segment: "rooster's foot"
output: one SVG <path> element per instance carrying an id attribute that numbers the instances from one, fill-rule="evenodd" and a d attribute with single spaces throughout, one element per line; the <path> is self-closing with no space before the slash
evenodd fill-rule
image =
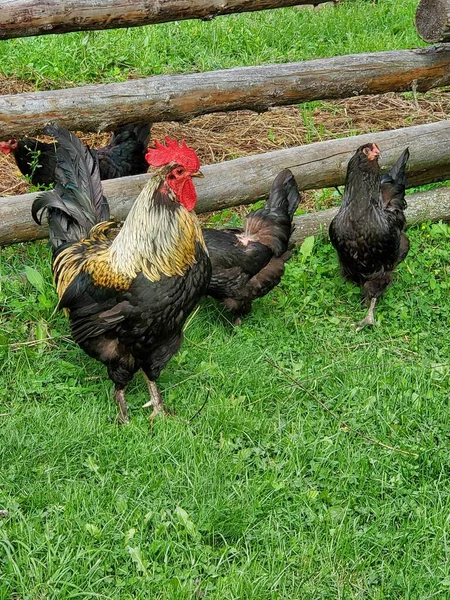
<path id="1" fill-rule="evenodd" d="M 115 390 L 114 395 L 114 399 L 116 403 L 117 407 L 117 425 L 125 425 L 129 423 L 127 406 L 125 398 L 125 390 L 119 389 L 120 390 Z"/>
<path id="2" fill-rule="evenodd" d="M 145 408 L 153 407 L 152 414 L 149 416 L 152 421 L 158 414 L 167 415 L 171 414 L 171 413 L 164 404 L 162 398 L 161 394 L 156 383 L 152 381 L 144 374 L 147 384 L 150 396 L 150 400 L 142 406 Z"/>

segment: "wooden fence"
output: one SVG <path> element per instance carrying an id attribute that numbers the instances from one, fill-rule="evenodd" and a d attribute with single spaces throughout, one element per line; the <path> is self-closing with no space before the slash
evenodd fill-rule
<path id="1" fill-rule="evenodd" d="M 66 90 L 0 96 L 0 139 L 39 131 L 49 121 L 54 121 L 70 129 L 101 130 L 138 119 L 153 121 L 187 120 L 200 114 L 244 108 L 261 111 L 273 106 L 312 100 L 391 91 L 424 90 L 450 84 L 450 44 L 425 49 L 353 55 L 291 64 L 232 69 L 200 74 L 154 77 L 118 84 L 88 86 Z M 384 151 L 383 161 L 390 165 L 407 145 L 411 152 L 408 174 L 408 186 L 450 179 L 450 120 L 437 123 L 317 143 L 239 159 L 205 167 L 206 180 L 199 182 L 199 213 L 252 202 L 267 195 L 273 178 L 282 168 L 291 167 L 301 190 L 335 186 L 343 184 L 347 161 L 357 146 L 368 141 L 375 141 Z M 45 229 L 36 227 L 31 218 L 30 208 L 35 194 L 0 198 L 0 245 L 35 239 L 46 235 Z M 113 217 L 124 218 L 149 176 L 143 175 L 104 182 L 105 193 L 110 202 Z M 450 192 L 440 190 L 408 197 L 411 210 L 407 218 L 442 218 L 450 214 Z M 57 0 L 47 0 L 37 3 L 26 0 L 15 0 L 2 4 L 0 24 L 13 9 L 46 10 L 52 7 L 62 20 Z M 305 3 L 298 2 L 236 0 L 219 4 L 226 11 L 252 10 Z M 297 218 L 297 240 L 327 223 L 332 211 L 314 214 Z M 72 6 L 74 13 L 83 8 L 90 17 L 95 8 L 99 27 L 101 10 L 118 2 L 73 0 L 60 6 Z M 190 13 L 186 4 L 184 10 L 193 18 L 198 17 L 197 8 L 211 3 L 193 1 Z M 129 7 L 150 4 L 128 0 Z M 184 3 L 169 0 L 165 5 L 176 4 L 180 11 Z M 21 32 L 19 24 L 15 35 L 29 35 Z M 73 13 L 65 25 L 71 26 Z M 130 23 L 130 12 L 123 17 Z"/>
<path id="2" fill-rule="evenodd" d="M 152 122 L 167 121 L 185 121 L 203 114 L 244 109 L 263 111 L 271 107 L 323 99 L 342 98 L 357 95 L 412 90 L 423 91 L 450 84 L 450 45 L 441 45 L 422 49 L 350 55 L 296 63 L 238 68 L 185 75 L 157 76 L 119 83 L 92 85 L 61 90 L 0 96 L 0 139 L 38 132 L 51 120 L 69 129 L 91 131 L 108 131 L 117 126 L 140 119 Z"/>

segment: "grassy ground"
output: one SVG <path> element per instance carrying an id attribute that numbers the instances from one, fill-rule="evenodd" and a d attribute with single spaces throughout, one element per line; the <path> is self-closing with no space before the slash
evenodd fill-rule
<path id="1" fill-rule="evenodd" d="M 448 517 L 450 513 L 448 380 L 450 359 L 447 336 L 450 320 L 449 293 L 450 229 L 440 223 L 410 229 L 411 251 L 378 309 L 379 327 L 356 335 L 350 324 L 363 318 L 358 290 L 340 280 L 335 252 L 327 242 L 316 240 L 311 252 L 299 251 L 289 264 L 281 287 L 257 304 L 240 329 L 233 329 L 214 303 L 205 300 L 187 328 L 184 346 L 159 380 L 167 403 L 178 415 L 156 423 L 151 431 L 141 406 L 147 397 L 145 383 L 137 376 L 128 393 L 132 420 L 129 428 L 116 428 L 110 384 L 102 367 L 83 354 L 69 338 L 65 317 L 54 313 L 56 298 L 51 281 L 49 252 L 43 242 L 0 250 L 0 508 L 9 511 L 0 520 L 0 600 L 47 600 L 73 598 L 141 599 L 364 600 L 449 598 L 450 581 L 448 557 Z M 380 0 L 378 4 L 354 1 L 331 12 L 279 11 L 293 20 L 291 42 L 274 35 L 269 39 L 295 47 L 296 57 L 416 45 L 410 18 L 415 2 Z M 161 56 L 171 69 L 213 68 L 219 54 L 218 67 L 263 62 L 268 30 L 260 28 L 261 19 L 282 18 L 268 13 L 216 20 L 210 24 L 183 23 L 126 32 L 89 35 L 88 40 L 133 40 L 135 35 L 161 36 L 159 49 L 170 31 L 202 31 L 209 38 L 199 42 L 205 62 L 178 62 L 179 35 Z M 90 54 L 77 75 L 74 63 L 59 75 L 55 65 L 64 63 L 52 44 L 70 55 L 83 35 L 10 42 L 0 46 L 5 74 L 28 78 L 27 61 L 52 82 L 96 80 L 102 68 Z M 241 54 L 220 36 L 227 23 L 260 30 L 261 44 L 249 45 L 248 54 Z M 123 51 L 128 60 L 145 58 L 137 49 Z M 294 24 L 312 23 L 300 36 Z M 107 53 L 113 57 L 117 47 L 108 44 Z M 51 55 L 43 52 L 41 44 L 52 46 Z M 268 60 L 281 56 L 276 47 Z M 101 77 L 114 77 L 107 69 Z M 318 401 L 334 412 L 331 416 Z"/>

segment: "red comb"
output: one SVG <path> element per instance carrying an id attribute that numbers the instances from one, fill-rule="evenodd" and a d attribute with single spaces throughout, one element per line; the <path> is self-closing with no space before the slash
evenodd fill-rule
<path id="1" fill-rule="evenodd" d="M 145 158 L 150 165 L 157 167 L 172 163 L 172 162 L 183 166 L 188 170 L 192 172 L 197 172 L 200 168 L 200 162 L 194 150 L 187 146 L 186 142 L 183 140 L 180 146 L 177 141 L 166 136 L 165 141 L 166 145 L 164 145 L 155 140 L 155 148 L 148 148 Z"/>

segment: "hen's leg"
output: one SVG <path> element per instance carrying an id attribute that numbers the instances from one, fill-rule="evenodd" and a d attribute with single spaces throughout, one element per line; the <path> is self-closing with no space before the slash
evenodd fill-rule
<path id="1" fill-rule="evenodd" d="M 129 420 L 128 415 L 128 411 L 126 402 L 125 397 L 125 392 L 124 388 L 120 389 L 116 387 L 114 394 L 114 399 L 116 403 L 117 407 L 117 423 L 121 425 L 124 424 L 128 424 Z"/>
<path id="2" fill-rule="evenodd" d="M 150 418 L 153 419 L 159 414 L 169 414 L 169 411 L 163 402 L 161 394 L 157 385 L 154 381 L 150 380 L 148 376 L 144 373 L 143 373 L 147 384 L 150 397 L 149 401 L 143 405 L 143 409 L 144 408 L 154 407 Z"/>
<path id="3" fill-rule="evenodd" d="M 370 304 L 366 317 L 357 325 L 356 330 L 357 332 L 361 331 L 366 325 L 374 326 L 376 322 L 374 316 L 374 312 L 377 299 L 376 297 L 372 297 L 370 301 Z"/>

